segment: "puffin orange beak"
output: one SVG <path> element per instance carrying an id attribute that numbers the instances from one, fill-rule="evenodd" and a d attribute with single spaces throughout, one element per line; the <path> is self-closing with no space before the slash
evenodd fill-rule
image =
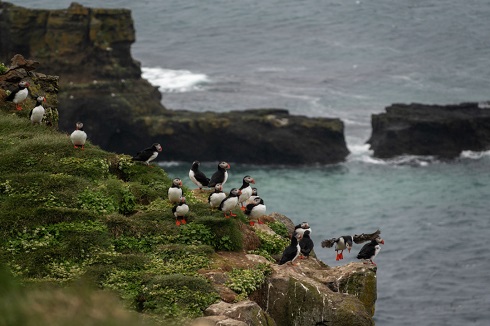
<path id="1" fill-rule="evenodd" d="M 349 253 L 351 252 L 351 248 L 347 248 Z"/>
<path id="2" fill-rule="evenodd" d="M 253 179 L 252 178 L 251 183 L 255 184 L 255 180 Z"/>
<path id="3" fill-rule="evenodd" d="M 382 241 L 379 243 L 384 244 L 384 240 L 380 240 Z"/>

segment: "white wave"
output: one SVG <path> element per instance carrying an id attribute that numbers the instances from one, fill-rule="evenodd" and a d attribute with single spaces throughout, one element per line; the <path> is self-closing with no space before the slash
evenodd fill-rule
<path id="1" fill-rule="evenodd" d="M 197 91 L 202 89 L 202 85 L 211 82 L 208 76 L 204 74 L 194 73 L 187 70 L 174 70 L 157 67 L 142 67 L 142 77 L 148 80 L 152 84 L 159 87 L 160 92 L 179 93 L 193 91 Z"/>
<path id="2" fill-rule="evenodd" d="M 474 159 L 480 159 L 484 157 L 490 157 L 490 151 L 477 152 L 471 151 L 467 150 L 469 151 L 462 151 L 462 152 L 460 156 L 461 158 Z"/>

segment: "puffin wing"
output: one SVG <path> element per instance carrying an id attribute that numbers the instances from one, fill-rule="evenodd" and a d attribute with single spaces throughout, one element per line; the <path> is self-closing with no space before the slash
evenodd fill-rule
<path id="1" fill-rule="evenodd" d="M 137 153 L 133 158 L 133 160 L 141 161 L 145 161 L 149 158 L 150 158 L 153 153 L 153 151 L 151 148 L 147 148 Z"/>
<path id="2" fill-rule="evenodd" d="M 358 259 L 371 259 L 371 258 L 375 253 L 375 247 L 371 242 L 364 245 L 359 252 L 357 256 Z"/>
<path id="3" fill-rule="evenodd" d="M 309 255 L 313 249 L 314 245 L 313 241 L 309 238 L 303 238 L 302 240 L 301 238 L 300 244 L 299 242 L 301 249 L 301 253 L 306 256 L 310 256 Z"/>
<path id="4" fill-rule="evenodd" d="M 379 229 L 376 232 L 369 234 L 362 233 L 361 235 L 354 235 L 353 237 L 353 241 L 357 244 L 372 240 L 378 237 L 381 232 Z"/>
<path id="5" fill-rule="evenodd" d="M 200 171 L 198 171 L 198 172 L 194 174 L 195 179 L 204 186 L 208 186 L 209 182 L 210 184 L 210 179 L 206 177 L 204 173 Z"/>
<path id="6" fill-rule="evenodd" d="M 332 239 L 327 239 L 322 241 L 321 244 L 322 247 L 325 248 L 331 248 L 338 240 L 338 238 L 330 238 Z"/>

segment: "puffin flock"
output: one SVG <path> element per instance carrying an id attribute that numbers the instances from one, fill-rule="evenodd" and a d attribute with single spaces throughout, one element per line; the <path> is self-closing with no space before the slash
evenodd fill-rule
<path id="1" fill-rule="evenodd" d="M 263 199 L 258 195 L 257 188 L 250 186 L 256 182 L 250 175 L 243 176 L 241 187 L 231 189 L 227 195 L 223 190 L 225 184 L 228 180 L 228 171 L 230 164 L 224 161 L 219 162 L 216 170 L 209 179 L 200 169 L 200 162 L 194 160 L 188 174 L 190 180 L 202 191 L 206 188 L 212 191 L 208 197 L 208 203 L 211 209 L 217 209 L 223 212 L 225 218 L 235 217 L 233 210 L 238 207 L 248 216 L 250 225 L 254 226 L 256 222 L 263 225 L 260 218 L 266 214 L 266 206 Z M 357 258 L 366 263 L 376 264 L 373 260 L 380 251 L 380 244 L 384 244 L 384 240 L 379 236 L 380 230 L 371 234 L 349 235 L 323 240 L 321 244 L 322 248 L 330 248 L 334 246 L 337 261 L 342 260 L 344 250 L 350 252 L 354 243 L 359 244 L 369 241 L 358 253 Z M 295 226 L 289 245 L 284 250 L 278 265 L 289 264 L 295 266 L 296 259 L 308 259 L 315 245 L 311 238 L 311 228 L 306 221 Z M 189 212 L 189 207 L 186 202 L 182 189 L 183 183 L 180 178 L 174 178 L 168 190 L 168 200 L 173 204 L 172 213 L 175 218 L 177 227 L 187 223 L 186 216 Z M 8 94 L 6 101 L 14 103 L 18 111 L 22 110 L 21 104 L 29 97 L 29 83 L 25 81 L 18 82 L 18 88 Z M 154 143 L 149 147 L 142 150 L 132 157 L 132 161 L 141 162 L 148 166 L 154 160 L 162 150 L 162 146 L 158 143 Z M 45 112 L 43 104 L 47 100 L 42 96 L 37 96 L 35 107 L 31 109 L 28 116 L 32 125 L 41 124 L 43 120 Z M 79 148 L 83 150 L 88 136 L 83 129 L 83 122 L 76 122 L 74 131 L 69 136 L 75 149 Z"/>

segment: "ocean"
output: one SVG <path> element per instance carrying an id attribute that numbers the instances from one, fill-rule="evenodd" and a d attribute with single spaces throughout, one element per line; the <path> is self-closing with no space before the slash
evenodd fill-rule
<path id="1" fill-rule="evenodd" d="M 403 156 L 390 160 L 375 159 L 365 142 L 371 134 L 370 118 L 392 103 L 452 104 L 464 102 L 483 102 L 489 100 L 490 58 L 490 2 L 485 0 L 313 0 L 309 1 L 275 0 L 221 0 L 115 1 L 78 0 L 88 7 L 131 8 L 136 30 L 136 42 L 132 48 L 133 57 L 142 63 L 143 77 L 159 87 L 163 95 L 162 103 L 171 110 L 226 111 L 253 108 L 284 108 L 294 114 L 312 117 L 334 117 L 344 120 L 347 144 L 351 153 L 346 162 L 337 165 L 296 167 L 245 165 L 228 157 L 218 158 L 231 163 L 230 178 L 224 190 L 240 186 L 242 177 L 247 174 L 255 178 L 259 194 L 264 199 L 268 212 L 280 212 L 296 222 L 309 221 L 317 256 L 331 267 L 355 261 L 360 244 L 342 261 L 336 263 L 333 249 L 320 248 L 322 240 L 341 235 L 375 231 L 378 227 L 385 242 L 376 260 L 378 289 L 375 318 L 376 325 L 490 325 L 490 256 L 485 240 L 490 238 L 489 198 L 490 194 L 490 152 L 464 152 L 460 158 L 450 161 L 440 161 L 432 157 Z M 72 0 L 16 0 L 11 3 L 31 8 L 67 8 Z M 160 162 L 169 175 L 181 177 L 187 186 L 194 187 L 186 175 L 192 162 Z M 217 162 L 204 162 L 201 169 L 209 175 L 216 169 Z"/>

